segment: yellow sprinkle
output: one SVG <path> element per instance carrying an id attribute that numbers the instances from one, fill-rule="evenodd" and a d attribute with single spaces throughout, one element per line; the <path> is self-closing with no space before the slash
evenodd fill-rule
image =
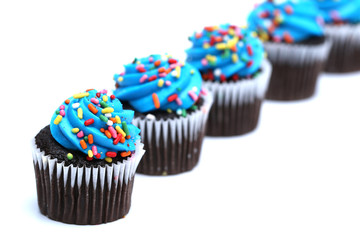
<path id="1" fill-rule="evenodd" d="M 54 121 L 54 124 L 57 125 L 61 122 L 62 118 L 62 116 L 61 115 L 57 115 L 57 116 Z"/>
<path id="2" fill-rule="evenodd" d="M 158 83 L 158 87 L 162 87 L 164 84 L 164 80 L 163 79 L 159 79 Z"/>
<path id="3" fill-rule="evenodd" d="M 79 107 L 77 110 L 77 114 L 79 119 L 83 119 L 83 112 L 82 108 Z"/>
<path id="4" fill-rule="evenodd" d="M 258 36 L 257 32 L 253 31 L 252 33 L 251 31 L 251 36 L 254 37 L 258 37 Z"/>
<path id="5" fill-rule="evenodd" d="M 114 111 L 114 109 L 110 107 L 105 107 L 107 108 L 102 109 L 102 113 L 105 114 L 106 113 L 110 113 Z"/>
<path id="6" fill-rule="evenodd" d="M 268 58 L 268 53 L 266 52 L 264 52 L 264 58 Z"/>
<path id="7" fill-rule="evenodd" d="M 93 157 L 93 153 L 92 150 L 88 150 L 88 155 L 91 159 Z"/>
<path id="8" fill-rule="evenodd" d="M 227 48 L 227 44 L 223 43 L 217 43 L 215 46 L 216 49 L 219 50 L 223 50 Z"/>
<path id="9" fill-rule="evenodd" d="M 194 74 L 194 70 L 192 68 L 190 71 L 191 74 Z"/>
<path id="10" fill-rule="evenodd" d="M 176 77 L 179 78 L 181 74 L 181 67 L 180 66 L 176 66 L 175 69 L 176 73 Z"/>
<path id="11" fill-rule="evenodd" d="M 123 137 L 126 137 L 126 133 L 120 128 L 121 127 L 117 125 L 115 128 L 118 133 L 121 134 L 122 134 Z"/>
<path id="12" fill-rule="evenodd" d="M 238 61 L 238 55 L 235 53 L 232 54 L 232 59 L 233 63 L 239 62 Z"/>
<path id="13" fill-rule="evenodd" d="M 74 94 L 73 97 L 74 99 L 78 99 L 89 96 L 89 92 L 84 92 L 86 93 L 82 93 Z"/>
<path id="14" fill-rule="evenodd" d="M 79 128 L 74 128 L 70 131 L 72 131 L 72 133 L 78 133 L 79 132 Z"/>
<path id="15" fill-rule="evenodd" d="M 231 28 L 228 30 L 228 34 L 233 36 L 234 34 L 235 36 L 235 30 Z"/>
<path id="16" fill-rule="evenodd" d="M 121 120 L 119 116 L 115 116 L 116 122 L 116 123 L 120 124 L 121 122 Z"/>
<path id="17" fill-rule="evenodd" d="M 233 38 L 227 42 L 227 46 L 228 48 L 232 48 L 234 46 L 238 43 L 239 39 L 238 37 L 235 37 Z"/>
<path id="18" fill-rule="evenodd" d="M 210 48 L 210 44 L 208 43 L 204 43 L 203 46 L 204 49 L 206 49 Z"/>
<path id="19" fill-rule="evenodd" d="M 122 82 L 123 81 L 123 77 L 119 76 L 117 80 L 117 81 Z"/>
<path id="20" fill-rule="evenodd" d="M 108 161 L 106 162 L 111 163 L 112 162 L 112 158 L 110 157 L 105 157 L 105 161 Z"/>
<path id="21" fill-rule="evenodd" d="M 216 62 L 216 56 L 215 56 L 208 54 L 207 56 L 206 54 L 206 59 L 210 62 Z"/>
<path id="22" fill-rule="evenodd" d="M 168 108 L 167 111 L 168 113 L 172 113 L 172 110 Z"/>
<path id="23" fill-rule="evenodd" d="M 103 101 L 106 102 L 108 101 L 108 96 L 106 95 L 103 96 Z"/>

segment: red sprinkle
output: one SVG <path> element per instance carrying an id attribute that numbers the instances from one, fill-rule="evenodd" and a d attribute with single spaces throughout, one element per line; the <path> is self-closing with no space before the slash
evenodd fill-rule
<path id="1" fill-rule="evenodd" d="M 101 95 L 100 92 L 97 92 L 96 95 L 99 99 Z"/>
<path id="2" fill-rule="evenodd" d="M 172 64 L 177 63 L 177 60 L 172 58 L 169 58 L 168 61 L 169 64 Z"/>
<path id="3" fill-rule="evenodd" d="M 225 82 L 226 80 L 226 76 L 223 74 L 220 75 L 220 80 L 221 82 Z"/>
<path id="4" fill-rule="evenodd" d="M 117 153 L 116 152 L 112 152 L 108 151 L 107 153 L 106 151 L 106 156 L 108 157 L 112 157 L 112 158 L 117 156 Z"/>
<path id="5" fill-rule="evenodd" d="M 112 95 L 109 97 L 113 100 L 116 98 L 114 97 L 116 96 Z"/>
<path id="6" fill-rule="evenodd" d="M 118 134 L 116 138 L 114 139 L 113 143 L 114 145 L 118 144 L 122 137 L 122 134 Z"/>
<path id="7" fill-rule="evenodd" d="M 167 98 L 168 102 L 172 102 L 173 101 L 177 98 L 178 98 L 178 95 L 176 93 L 171 95 Z"/>
<path id="8" fill-rule="evenodd" d="M 88 156 L 86 156 L 86 160 L 90 161 L 94 159 L 93 158 Z"/>
<path id="9" fill-rule="evenodd" d="M 247 45 L 247 48 L 246 46 L 248 54 L 251 56 L 253 56 L 253 50 L 251 46 L 249 45 Z"/>
<path id="10" fill-rule="evenodd" d="M 151 81 L 153 81 L 157 79 L 157 77 L 158 76 L 154 75 L 148 78 L 149 83 Z"/>
<path id="11" fill-rule="evenodd" d="M 96 153 L 98 154 L 94 156 L 98 159 L 102 156 L 101 155 L 100 153 Z"/>
<path id="12" fill-rule="evenodd" d="M 146 69 L 142 67 L 137 69 L 139 72 L 146 72 Z"/>
<path id="13" fill-rule="evenodd" d="M 292 6 L 288 5 L 285 7 L 285 12 L 290 15 L 293 13 L 293 9 Z"/>
<path id="14" fill-rule="evenodd" d="M 246 65 L 247 67 L 251 67 L 253 64 L 253 60 L 249 60 Z"/>
<path id="15" fill-rule="evenodd" d="M 89 119 L 84 122 L 85 126 L 86 126 L 90 125 L 94 123 L 94 119 L 92 118 Z"/>

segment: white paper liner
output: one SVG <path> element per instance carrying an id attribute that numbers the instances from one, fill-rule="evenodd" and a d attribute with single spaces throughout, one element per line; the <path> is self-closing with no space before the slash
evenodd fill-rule
<path id="1" fill-rule="evenodd" d="M 256 78 L 247 80 L 242 80 L 235 82 L 224 83 L 216 82 L 203 81 L 204 87 L 208 88 L 210 92 L 212 92 L 216 101 L 219 106 L 228 105 L 240 105 L 244 103 L 254 103 L 256 98 L 263 99 L 265 95 L 269 83 L 272 70 L 272 67 L 268 59 L 264 59 L 261 67 L 262 71 Z"/>
<path id="2" fill-rule="evenodd" d="M 175 165 L 182 161 L 180 158 L 195 159 L 199 157 L 195 154 L 199 155 L 202 139 L 201 139 L 199 147 L 193 146 L 182 149 L 185 150 L 181 153 L 181 157 L 168 157 L 166 153 L 162 152 L 154 152 L 159 150 L 161 142 L 166 145 L 166 152 L 182 151 L 179 149 L 171 149 L 173 145 L 176 148 L 181 148 L 178 144 L 186 141 L 192 143 L 199 138 L 204 136 L 208 115 L 213 102 L 212 94 L 205 89 L 202 90 L 206 92 L 206 95 L 203 95 L 204 101 L 202 106 L 197 110 L 189 114 L 185 117 L 181 117 L 173 119 L 163 119 L 157 120 L 154 118 L 145 118 L 135 117 L 132 124 L 141 129 L 140 135 L 146 147 L 146 153 L 143 160 L 140 165 L 144 166 L 151 164 L 150 168 L 153 169 L 153 173 L 145 172 L 140 171 L 140 172 L 153 175 L 170 174 L 175 174 L 179 172 Z M 191 170 L 182 168 L 181 172 Z M 186 168 L 191 168 L 194 166 L 189 166 Z M 150 151 L 150 144 L 152 145 Z"/>
<path id="3" fill-rule="evenodd" d="M 298 65 L 299 67 L 317 62 L 322 62 L 326 60 L 329 54 L 330 49 L 332 44 L 331 40 L 326 39 L 324 43 L 316 45 L 296 44 L 297 43 L 291 44 L 281 43 L 265 42 L 264 46 L 268 55 L 269 60 L 273 63 L 278 63 L 292 65 Z"/>
<path id="4" fill-rule="evenodd" d="M 348 48 L 352 48 L 355 46 L 360 46 L 360 24 L 352 24 L 332 25 L 329 24 L 325 25 L 325 34 L 330 37 L 334 45 L 341 44 L 344 49 Z"/>

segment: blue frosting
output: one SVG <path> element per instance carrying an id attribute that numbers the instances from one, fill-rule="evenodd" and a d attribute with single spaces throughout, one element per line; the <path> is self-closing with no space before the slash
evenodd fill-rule
<path id="1" fill-rule="evenodd" d="M 267 1 L 257 6 L 250 14 L 248 18 L 248 22 L 249 28 L 253 29 L 259 32 L 260 38 L 265 41 L 286 42 L 290 43 L 303 41 L 313 37 L 319 37 L 324 35 L 324 30 L 322 24 L 323 20 L 315 3 L 308 0 L 292 0 L 287 1 L 281 1 L 281 3 L 277 3 L 272 1 Z"/>
<path id="2" fill-rule="evenodd" d="M 210 73 L 211 77 L 205 77 L 211 80 L 218 80 L 223 81 L 233 76 L 246 77 L 255 73 L 258 71 L 264 58 L 264 48 L 256 33 L 244 28 L 241 28 L 227 24 L 218 26 L 206 27 L 200 32 L 193 34 L 189 39 L 192 43 L 192 47 L 186 50 L 187 56 L 187 62 L 191 64 L 203 73 L 205 72 Z"/>
<path id="3" fill-rule="evenodd" d="M 326 23 L 336 23 L 340 22 L 351 23 L 359 23 L 360 21 L 360 0 L 314 0 L 317 4 L 320 9 L 320 11 Z"/>
<path id="4" fill-rule="evenodd" d="M 201 90 L 201 75 L 194 67 L 189 64 L 184 64 L 169 56 L 155 55 L 139 59 L 135 59 L 133 63 L 125 65 L 125 72 L 113 75 L 116 82 L 117 88 L 113 94 L 122 101 L 128 101 L 135 110 L 144 113 L 156 110 L 169 110 L 176 111 L 179 109 L 189 109 L 197 100 Z"/>
<path id="5" fill-rule="evenodd" d="M 70 150 L 77 150 L 81 151 L 90 157 L 92 156 L 100 159 L 104 159 L 107 152 L 114 152 L 118 153 L 131 151 L 135 151 L 135 141 L 141 138 L 139 137 L 140 130 L 131 123 L 134 113 L 132 110 L 124 110 L 120 101 L 114 97 L 108 97 L 105 90 L 98 92 L 95 90 L 90 90 L 84 93 L 76 94 L 64 101 L 52 116 L 50 127 L 52 135 L 56 141 L 64 147 Z M 117 132 L 120 126 L 123 132 Z M 111 138 L 105 135 L 111 133 Z M 125 136 L 124 132 L 128 132 L 127 137 Z M 125 141 L 121 143 L 122 136 Z M 85 145 L 81 145 L 82 140 Z M 111 119 L 115 119 L 115 123 Z M 86 148 L 82 147 L 86 145 Z"/>

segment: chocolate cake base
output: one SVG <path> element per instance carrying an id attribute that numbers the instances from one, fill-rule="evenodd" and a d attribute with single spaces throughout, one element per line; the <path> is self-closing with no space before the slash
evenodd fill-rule
<path id="1" fill-rule="evenodd" d="M 256 97 L 254 102 L 246 102 L 239 104 L 235 105 L 219 104 L 218 100 L 215 100 L 212 108 L 210 112 L 207 126 L 206 135 L 211 136 L 230 136 L 241 135 L 249 132 L 253 130 L 257 127 L 262 101 L 262 100 Z"/>
<path id="2" fill-rule="evenodd" d="M 292 64 L 279 63 L 273 62 L 273 69 L 271 78 L 267 92 L 266 99 L 287 101 L 305 99 L 310 97 L 314 94 L 316 87 L 317 79 L 324 66 L 324 62 L 318 61 L 308 65 L 300 67 Z"/>
<path id="3" fill-rule="evenodd" d="M 65 180 L 63 172 L 57 179 L 58 170 L 56 163 L 54 169 L 51 173 L 46 169 L 42 169 L 38 164 L 34 162 L 38 200 L 39 207 L 42 214 L 47 216 L 51 219 L 65 223 L 83 225 L 92 225 L 110 222 L 124 217 L 129 211 L 131 203 L 131 198 L 134 180 L 134 176 L 126 184 L 121 182 L 120 179 L 111 179 L 110 181 L 106 178 L 104 179 L 105 183 L 102 189 L 100 182 L 101 177 L 99 176 L 95 186 L 92 180 L 86 185 L 85 173 L 80 177 L 78 176 L 72 187 L 71 174 L 74 169 L 70 167 L 68 176 Z"/>

